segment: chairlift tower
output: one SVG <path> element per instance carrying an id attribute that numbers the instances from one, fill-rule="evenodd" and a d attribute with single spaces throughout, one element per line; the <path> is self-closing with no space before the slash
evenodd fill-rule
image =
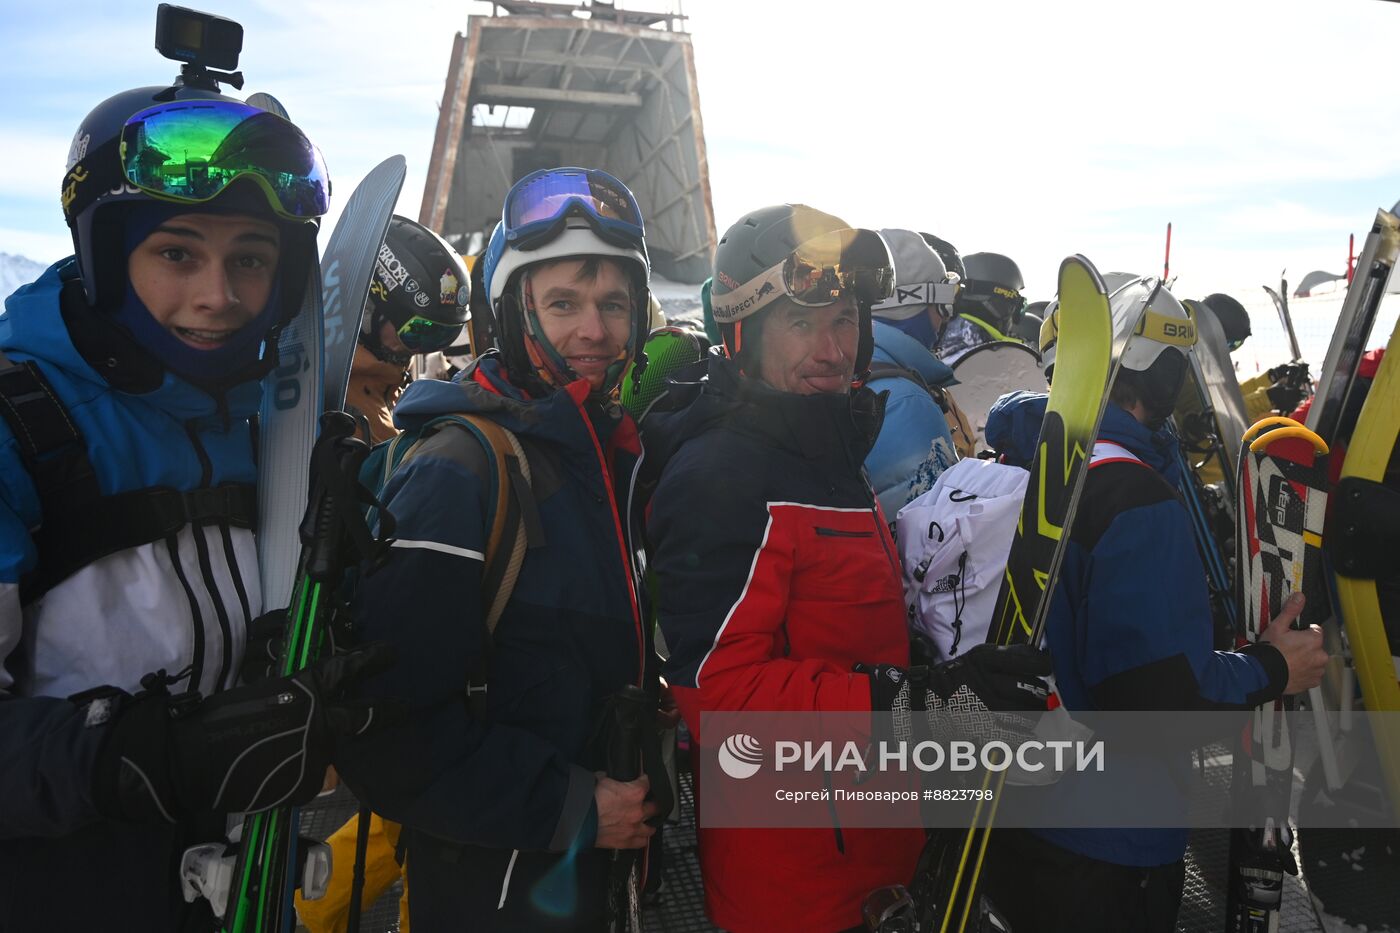
<path id="1" fill-rule="evenodd" d="M 514 182 L 536 169 L 567 165 L 604 169 L 630 186 L 643 211 L 654 270 L 674 282 L 697 283 L 709 275 L 716 235 L 692 44 L 678 1 L 659 13 L 592 0 L 574 4 L 536 0 L 495 0 L 491 15 L 468 16 L 466 32 L 455 37 L 419 218 L 467 254 L 478 250 L 499 217 L 504 194 Z"/>

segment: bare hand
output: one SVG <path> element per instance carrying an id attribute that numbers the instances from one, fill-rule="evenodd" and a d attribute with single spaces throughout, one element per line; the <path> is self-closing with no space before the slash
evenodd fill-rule
<path id="1" fill-rule="evenodd" d="M 1279 615 L 1269 623 L 1262 637 L 1281 652 L 1288 666 L 1289 677 L 1284 693 L 1290 695 L 1304 692 L 1320 684 L 1328 662 L 1328 655 L 1323 646 L 1323 632 L 1319 626 L 1313 625 L 1306 629 L 1296 630 L 1291 626 L 1301 613 L 1306 601 L 1300 592 L 1289 597 Z"/>
<path id="2" fill-rule="evenodd" d="M 656 803 L 644 800 L 649 790 L 649 780 L 645 774 L 633 782 L 621 782 L 608 778 L 599 771 L 595 794 L 595 802 L 598 815 L 596 847 L 608 849 L 634 849 L 642 847 L 656 831 L 644 821 L 658 814 Z"/>

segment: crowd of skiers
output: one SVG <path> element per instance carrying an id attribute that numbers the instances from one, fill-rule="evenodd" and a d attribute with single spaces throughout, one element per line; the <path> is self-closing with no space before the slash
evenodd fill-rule
<path id="1" fill-rule="evenodd" d="M 437 234 L 397 217 L 379 254 L 349 399 L 373 440 L 409 439 L 377 495 L 396 524 L 388 561 L 356 580 L 345 607 L 353 643 L 295 676 L 268 676 L 285 607 L 260 605 L 255 540 L 259 381 L 276 363 L 276 335 L 299 309 L 331 187 L 303 133 L 207 86 L 132 89 L 105 100 L 82 121 L 61 182 L 75 252 L 7 299 L 0 329 L 0 931 L 211 930 L 221 909 L 181 885 L 181 855 L 194 845 L 226 842 L 231 815 L 311 799 L 339 778 L 374 812 L 406 874 L 410 923 L 421 931 L 619 929 L 615 853 L 645 847 L 673 804 L 655 729 L 643 729 L 642 774 L 611 778 L 609 721 L 640 695 L 648 722 L 683 719 L 698 750 L 704 711 L 876 711 L 939 735 L 980 733 L 991 710 L 1043 711 L 1051 673 L 1069 709 L 1244 709 L 1317 684 L 1326 660 L 1318 633 L 1273 624 L 1256 647 L 1215 651 L 1204 579 L 1161 434 L 1187 369 L 1181 346 L 1143 340 L 1115 386 L 1052 607 L 1048 647 L 964 645 L 951 656 L 913 655 L 893 519 L 953 463 L 978 453 L 940 354 L 1023 333 L 1028 313 L 1014 262 L 911 231 L 857 229 L 815 208 L 786 204 L 746 212 L 720 238 L 705 299 L 711 350 L 692 332 L 693 365 L 673 371 L 642 423 L 620 401 L 639 390 L 652 320 L 644 216 L 625 184 L 597 169 L 563 168 L 530 173 L 509 190 L 487 249 L 470 267 Z M 700 829 L 699 852 L 709 919 L 733 931 L 862 929 L 861 902 L 872 889 L 911 880 L 926 831 L 840 826 L 823 829 Z M 1015 930 L 1172 930 L 1181 895 L 1185 830 L 1006 831 L 992 847 L 985 892 Z M 151 128 L 165 119 L 223 142 L 257 119 L 261 138 L 238 175 L 189 195 L 144 176 Z M 1043 394 L 1007 397 L 986 423 L 1003 463 L 1024 465 L 1045 407 Z M 475 359 L 451 381 L 405 379 L 410 355 L 455 345 L 470 306 Z M 1054 350 L 1051 307 L 1035 349 Z M 1186 313 L 1166 294 L 1158 313 Z"/>

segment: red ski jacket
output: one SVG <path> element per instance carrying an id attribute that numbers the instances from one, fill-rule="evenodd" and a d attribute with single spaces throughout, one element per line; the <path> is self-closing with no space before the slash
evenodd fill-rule
<path id="1" fill-rule="evenodd" d="M 691 403 L 673 412 L 653 412 L 646 425 L 646 458 L 665 462 L 649 510 L 647 533 L 659 586 L 658 618 L 670 656 L 664 669 L 691 733 L 702 747 L 707 739 L 699 730 L 701 711 L 862 711 L 872 707 L 868 677 L 851 671 L 856 662 L 908 665 L 909 651 L 896 551 L 861 466 L 879 427 L 883 404 L 875 394 L 801 396 L 776 391 L 741 376 L 728 360 L 712 359 L 706 382 L 673 389 Z M 924 838 L 913 809 L 908 830 L 841 827 L 839 806 L 830 829 L 701 829 L 699 847 L 709 917 L 731 931 L 837 931 L 859 925 L 861 901 L 875 887 L 910 881 Z"/>

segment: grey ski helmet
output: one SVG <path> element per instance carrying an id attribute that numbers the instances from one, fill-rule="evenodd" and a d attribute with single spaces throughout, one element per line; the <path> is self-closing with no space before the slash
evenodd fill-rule
<path id="1" fill-rule="evenodd" d="M 1018 321 L 1025 308 L 1025 302 L 1021 294 L 1024 284 L 1022 273 L 1014 261 L 1002 254 L 979 252 L 963 256 L 965 275 L 957 302 L 957 309 L 961 316 L 971 318 L 1006 335 Z"/>
<path id="2" fill-rule="evenodd" d="M 728 355 L 739 360 L 753 352 L 753 339 L 745 343 L 744 326 L 763 312 L 780 292 L 759 282 L 805 245 L 834 234 L 842 243 L 843 256 L 849 254 L 853 261 L 872 267 L 882 262 L 884 273 L 883 294 L 868 296 L 870 300 L 858 300 L 860 334 L 854 370 L 858 380 L 868 369 L 873 350 L 870 304 L 888 295 L 893 274 L 886 245 L 874 231 L 852 228 L 840 218 L 802 204 L 779 204 L 749 212 L 725 232 L 716 249 L 713 281 L 709 296 L 711 309 Z"/>
<path id="3" fill-rule="evenodd" d="M 958 283 L 949 281 L 948 271 L 942 259 L 917 232 L 892 228 L 879 231 L 891 254 L 894 271 L 894 288 L 891 297 L 873 306 L 872 313 L 878 318 L 886 320 L 905 320 L 923 312 L 932 304 L 948 319 L 955 314 L 953 308 L 958 289 Z"/>
<path id="4" fill-rule="evenodd" d="M 445 240 L 423 225 L 400 215 L 392 216 L 376 261 L 358 340 L 380 360 L 406 366 L 413 354 L 433 352 L 455 344 L 469 316 L 470 275 L 461 257 Z M 390 323 L 407 349 L 407 353 L 390 351 L 380 339 L 384 322 Z"/>

